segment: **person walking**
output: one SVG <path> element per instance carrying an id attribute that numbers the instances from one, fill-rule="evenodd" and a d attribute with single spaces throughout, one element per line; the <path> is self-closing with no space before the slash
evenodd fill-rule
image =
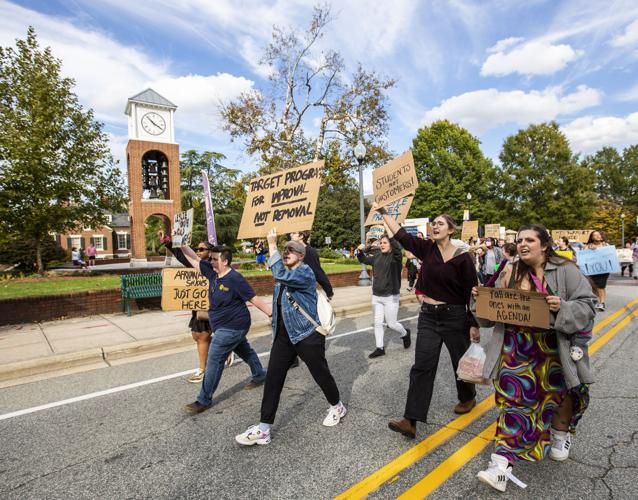
<path id="1" fill-rule="evenodd" d="M 589 399 L 588 384 L 593 383 L 586 343 L 582 343 L 581 356 L 572 356 L 570 349 L 574 336 L 590 334 L 595 314 L 595 295 L 589 282 L 574 263 L 557 255 L 552 248 L 550 235 L 544 226 L 533 224 L 520 227 L 517 238 L 518 262 L 504 270 L 496 286 L 534 291 L 544 294 L 550 310 L 550 329 L 524 327 L 478 319 L 482 327 L 495 327 L 487 345 L 483 376 L 493 380 L 498 417 L 496 424 L 495 448 L 487 468 L 477 474 L 479 480 L 500 491 L 505 491 L 508 480 L 524 488 L 526 486 L 512 474 L 512 465 L 517 462 L 537 462 L 547 457 L 559 461 L 567 460 L 572 440 L 571 435 L 587 407 Z"/>
<path id="2" fill-rule="evenodd" d="M 334 295 L 333 288 L 327 275 L 321 266 L 320 259 L 316 249 L 309 244 L 310 238 L 310 231 L 301 231 L 299 232 L 291 232 L 289 236 L 291 241 L 299 241 L 305 246 L 306 250 L 305 256 L 303 262 L 310 267 L 314 274 L 317 282 L 324 292 L 330 301 Z"/>
<path id="3" fill-rule="evenodd" d="M 638 279 L 638 238 L 636 238 L 636 240 L 632 245 L 632 250 L 633 270 L 633 279 L 636 280 Z"/>
<path id="4" fill-rule="evenodd" d="M 496 245 L 494 239 L 487 237 L 484 242 L 484 253 L 481 258 L 481 270 L 483 279 L 483 283 L 488 283 L 496 271 L 498 265 L 499 265 L 503 258 L 501 249 Z"/>
<path id="5" fill-rule="evenodd" d="M 432 240 L 421 240 L 409 234 L 393 219 L 388 216 L 386 210 L 374 203 L 373 208 L 381 213 L 390 230 L 396 233 L 394 239 L 423 262 L 416 287 L 423 293 L 421 310 L 419 314 L 414 363 L 411 369 L 409 386 L 403 419 L 390 421 L 388 425 L 390 429 L 412 439 L 416 437 L 416 421 L 426 422 L 432 395 L 441 348 L 444 343 L 449 352 L 455 374 L 459 360 L 469 347 L 471 342 L 480 340 L 479 326 L 469 308 L 472 288 L 477 284 L 476 270 L 468 252 L 454 245 L 450 240 L 456 229 L 456 224 L 450 216 L 445 214 L 436 217 L 432 223 Z M 456 380 L 458 402 L 453 411 L 458 414 L 468 413 L 476 404 L 476 393 L 474 385 L 460 380 Z"/>
<path id="6" fill-rule="evenodd" d="M 250 389 L 263 384 L 266 374 L 256 353 L 246 338 L 251 325 L 251 316 L 245 302 L 251 303 L 269 317 L 272 315 L 271 308 L 260 299 L 242 275 L 231 267 L 232 259 L 232 250 L 224 246 L 216 246 L 211 249 L 211 258 L 210 262 L 197 256 L 189 246 L 183 246 L 182 252 L 193 268 L 198 269 L 209 281 L 209 306 L 208 313 L 210 325 L 214 333 L 209 349 L 201 389 L 196 401 L 185 406 L 186 412 L 193 414 L 200 413 L 212 407 L 212 397 L 220 381 L 225 365 L 226 360 L 231 352 L 235 352 L 250 367 L 252 379 L 245 388 Z"/>
<path id="7" fill-rule="evenodd" d="M 270 253 L 269 266 L 275 280 L 273 299 L 273 340 L 265 383 L 259 424 L 251 426 L 245 431 L 234 438 L 240 445 L 249 446 L 256 444 L 265 446 L 271 442 L 271 429 L 274 422 L 287 373 L 295 357 L 299 356 L 306 364 L 313 378 L 321 389 L 330 406 L 322 425 L 330 427 L 338 424 L 347 411 L 341 400 L 338 388 L 329 368 L 325 355 L 325 336 L 315 330 L 318 323 L 316 280 L 310 267 L 303 262 L 307 247 L 298 241 L 288 241 L 281 256 L 277 247 L 277 232 L 274 228 L 269 231 L 267 238 Z M 313 321 L 306 318 L 307 314 Z"/>
<path id="8" fill-rule="evenodd" d="M 417 278 L 418 272 L 421 266 L 420 261 L 410 252 L 406 251 L 406 267 L 408 279 L 408 286 L 407 290 L 412 291 Z"/>
<path id="9" fill-rule="evenodd" d="M 255 249 L 256 261 L 257 269 L 262 270 L 267 270 L 266 258 L 267 252 L 264 245 L 263 241 L 259 240 L 255 245 Z M 262 267 L 263 264 L 263 269 Z"/>
<path id="10" fill-rule="evenodd" d="M 367 357 L 374 358 L 385 355 L 384 340 L 384 320 L 389 328 L 400 333 L 404 349 L 408 349 L 411 344 L 410 330 L 402 325 L 397 319 L 400 302 L 400 294 L 402 263 L 403 258 L 400 245 L 388 234 L 384 234 L 378 241 L 380 250 L 373 251 L 369 249 L 365 252 L 363 245 L 359 246 L 357 256 L 359 262 L 373 266 L 372 302 L 374 317 L 374 330 L 376 349 Z"/>
<path id="11" fill-rule="evenodd" d="M 626 268 L 628 272 L 628 277 L 632 277 L 634 268 L 633 262 L 633 258 L 632 243 L 629 241 L 625 243 L 625 250 L 631 251 L 631 258 L 626 260 L 620 260 L 621 270 L 621 277 L 623 276 Z"/>
<path id="12" fill-rule="evenodd" d="M 606 292 L 606 286 L 610 273 L 604 273 L 602 274 L 590 275 L 589 277 L 593 282 L 596 288 L 598 297 L 598 303 L 595 308 L 603 312 L 605 310 Z M 607 246 L 607 244 L 601 232 L 597 231 L 592 231 L 589 236 L 586 246 L 587 249 L 594 250 Z"/>

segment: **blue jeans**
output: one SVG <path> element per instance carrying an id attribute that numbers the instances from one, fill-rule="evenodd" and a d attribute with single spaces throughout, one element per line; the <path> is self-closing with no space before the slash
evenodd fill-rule
<path id="1" fill-rule="evenodd" d="M 215 331 L 209 348 L 207 362 L 200 392 L 197 400 L 200 404 L 208 406 L 212 403 L 212 397 L 220 381 L 225 365 L 226 359 L 230 353 L 234 351 L 239 357 L 247 363 L 250 368 L 252 376 L 252 380 L 259 383 L 265 380 L 266 373 L 255 351 L 247 341 L 246 337 L 248 330 L 236 330 L 220 328 Z"/>

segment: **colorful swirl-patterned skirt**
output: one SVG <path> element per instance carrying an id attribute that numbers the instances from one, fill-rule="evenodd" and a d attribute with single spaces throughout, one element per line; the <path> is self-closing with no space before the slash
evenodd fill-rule
<path id="1" fill-rule="evenodd" d="M 568 391 L 565 382 L 558 351 L 556 331 L 520 327 L 508 326 L 505 331 L 498 376 L 494 382 L 496 403 L 499 413 L 497 423 L 495 452 L 511 461 L 539 461 L 547 456 L 551 445 L 550 438 L 550 429 L 553 412 L 561 403 L 568 393 L 572 395 L 573 416 L 570 424 L 570 432 L 574 432 L 576 425 L 587 407 L 589 400 L 588 386 L 583 384 Z"/>

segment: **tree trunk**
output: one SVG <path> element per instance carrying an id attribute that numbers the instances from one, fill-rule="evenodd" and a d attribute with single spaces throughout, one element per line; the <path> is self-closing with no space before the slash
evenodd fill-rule
<path id="1" fill-rule="evenodd" d="M 40 274 L 44 274 L 44 267 L 42 259 L 42 245 L 40 240 L 36 239 L 35 243 L 36 249 L 36 256 L 38 273 Z"/>
<path id="2" fill-rule="evenodd" d="M 318 161 L 319 159 L 325 136 L 325 130 L 327 125 L 327 121 L 324 116 L 321 121 L 319 132 L 315 146 L 315 151 L 313 161 Z"/>

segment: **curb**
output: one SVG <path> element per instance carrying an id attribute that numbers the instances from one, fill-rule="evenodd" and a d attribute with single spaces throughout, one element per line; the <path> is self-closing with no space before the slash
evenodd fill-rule
<path id="1" fill-rule="evenodd" d="M 4 382 L 30 376 L 53 372 L 74 367 L 102 362 L 108 366 L 113 361 L 139 356 L 143 354 L 166 351 L 193 345 L 193 340 L 191 334 L 180 334 L 172 336 L 156 338 L 130 342 L 102 347 L 98 347 L 66 354 L 53 355 L 48 357 L 15 362 L 0 366 L 0 382 Z M 336 317 L 340 319 L 348 317 L 359 316 L 371 312 L 371 303 L 367 301 L 341 307 L 335 310 Z M 270 322 L 265 319 L 254 323 L 248 336 L 249 339 L 259 337 L 270 334 L 271 329 Z M 416 295 L 401 295 L 401 304 L 404 305 L 418 302 Z"/>

